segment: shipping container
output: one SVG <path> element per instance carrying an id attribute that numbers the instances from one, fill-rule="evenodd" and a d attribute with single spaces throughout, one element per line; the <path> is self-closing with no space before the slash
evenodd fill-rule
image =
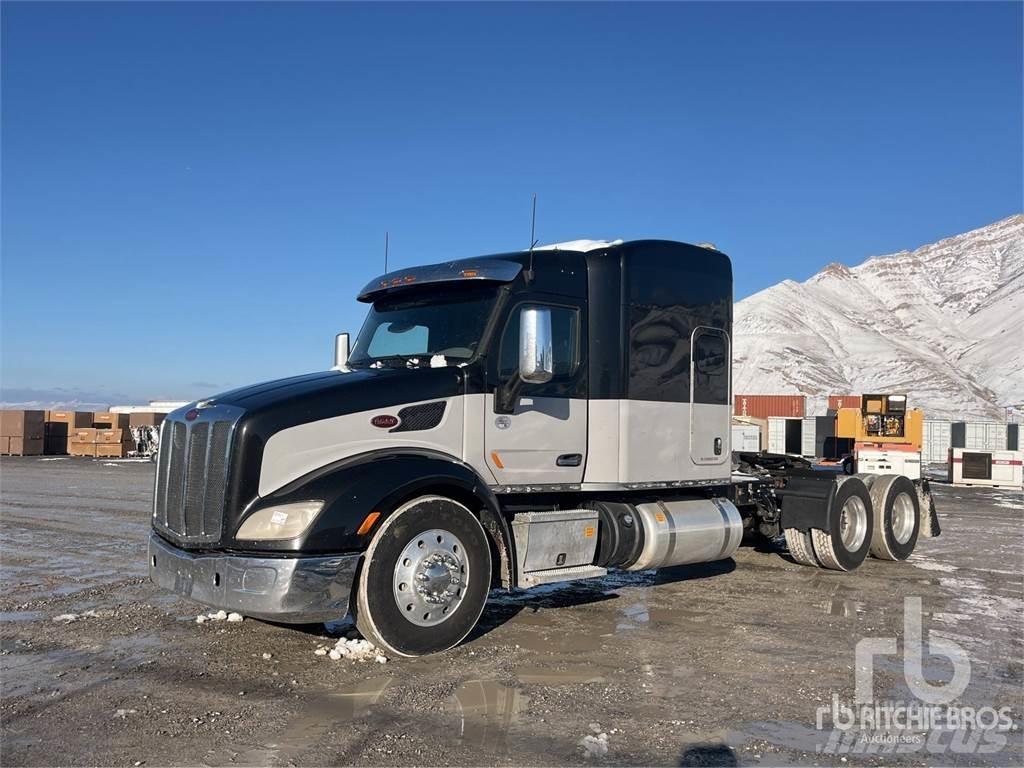
<path id="1" fill-rule="evenodd" d="M 860 408 L 861 404 L 861 395 L 830 395 L 828 398 L 828 409 L 835 411 L 841 408 Z"/>
<path id="2" fill-rule="evenodd" d="M 802 421 L 801 444 L 801 456 L 813 458 L 818 455 L 816 448 L 816 417 L 805 417 Z"/>
<path id="3" fill-rule="evenodd" d="M 965 447 L 966 435 L 966 423 L 961 421 L 959 422 L 951 422 L 951 447 L 956 448 L 961 448 Z"/>
<path id="4" fill-rule="evenodd" d="M 768 419 L 768 451 L 772 453 L 802 455 L 802 436 L 803 418 L 788 418 L 774 417 Z"/>
<path id="5" fill-rule="evenodd" d="M 1007 425 L 1003 423 L 979 422 L 967 422 L 965 432 L 965 442 L 964 447 L 969 450 L 986 451 L 999 451 L 1006 450 L 1007 442 Z"/>
<path id="6" fill-rule="evenodd" d="M 734 416 L 750 416 L 760 418 L 783 417 L 803 417 L 805 413 L 805 397 L 801 395 L 734 395 Z"/>
<path id="7" fill-rule="evenodd" d="M 741 424 L 733 424 L 731 427 L 731 447 L 732 451 L 752 452 L 759 452 L 761 449 L 761 430 L 757 425 Z"/>
<path id="8" fill-rule="evenodd" d="M 951 443 L 952 422 L 937 420 L 924 420 L 923 425 L 922 450 L 922 463 L 945 463 L 948 459 L 948 453 Z"/>

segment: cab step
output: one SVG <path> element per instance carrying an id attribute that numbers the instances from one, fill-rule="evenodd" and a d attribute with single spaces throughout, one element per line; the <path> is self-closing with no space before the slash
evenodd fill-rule
<path id="1" fill-rule="evenodd" d="M 526 588 L 546 584 L 600 577 L 607 575 L 607 568 L 591 565 L 577 566 L 522 573 L 519 586 Z"/>

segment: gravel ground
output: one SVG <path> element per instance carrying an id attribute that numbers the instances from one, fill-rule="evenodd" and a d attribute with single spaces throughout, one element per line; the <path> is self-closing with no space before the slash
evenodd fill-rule
<path id="1" fill-rule="evenodd" d="M 155 589 L 145 578 L 145 553 L 153 467 L 147 463 L 77 459 L 3 458 L 0 462 L 2 740 L 0 762 L 5 765 L 481 765 L 792 765 L 1024 765 L 1021 725 L 1024 500 L 1018 491 L 934 486 L 944 536 L 923 541 L 908 563 L 870 560 L 853 575 L 802 568 L 779 553 L 741 549 L 734 561 L 638 574 L 611 574 L 606 578 L 493 597 L 478 629 L 460 648 L 434 658 L 361 663 L 314 654 L 352 631 L 350 626 L 281 627 L 255 621 L 195 623 L 202 608 Z M 922 599 L 924 639 L 946 638 L 965 649 L 972 673 L 960 704 L 1009 708 L 1015 728 L 983 752 L 823 753 L 832 726 L 816 730 L 817 707 L 854 698 L 854 645 L 862 638 L 903 636 L 904 597 Z M 874 687 L 876 699 L 911 699 L 900 658 L 876 662 Z M 952 665 L 926 653 L 922 676 L 933 684 L 952 678 Z"/>

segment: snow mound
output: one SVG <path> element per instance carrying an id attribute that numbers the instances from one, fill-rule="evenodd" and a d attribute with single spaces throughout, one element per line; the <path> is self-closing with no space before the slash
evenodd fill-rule
<path id="1" fill-rule="evenodd" d="M 196 616 L 195 622 L 201 624 L 210 621 L 242 622 L 245 618 L 240 614 L 233 612 L 229 613 L 223 610 L 218 611 Z"/>
<path id="2" fill-rule="evenodd" d="M 326 656 L 335 661 L 344 659 L 361 662 L 374 661 L 382 664 L 387 662 L 387 657 L 380 653 L 373 644 L 362 638 L 340 638 L 333 647 L 321 645 L 315 649 L 314 654 L 318 656 Z"/>
<path id="3" fill-rule="evenodd" d="M 585 757 L 589 759 L 603 757 L 608 754 L 608 734 L 604 732 L 596 734 L 587 734 L 578 742 Z"/>
<path id="4" fill-rule="evenodd" d="M 69 613 L 57 615 L 51 620 L 55 622 L 68 624 L 86 618 L 100 618 L 101 614 L 94 610 L 88 610 L 80 614 Z M 111 611 L 106 611 L 104 615 L 110 615 Z"/>

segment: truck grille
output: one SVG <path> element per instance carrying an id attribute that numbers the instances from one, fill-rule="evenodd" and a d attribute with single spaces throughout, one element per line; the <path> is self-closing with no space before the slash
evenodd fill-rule
<path id="1" fill-rule="evenodd" d="M 167 419 L 162 427 L 154 496 L 154 522 L 157 527 L 188 543 L 206 543 L 218 541 L 222 532 L 225 494 L 228 480 L 230 445 L 234 427 L 240 413 L 223 413 L 228 407 L 218 406 L 203 412 L 203 417 L 190 422 Z"/>

